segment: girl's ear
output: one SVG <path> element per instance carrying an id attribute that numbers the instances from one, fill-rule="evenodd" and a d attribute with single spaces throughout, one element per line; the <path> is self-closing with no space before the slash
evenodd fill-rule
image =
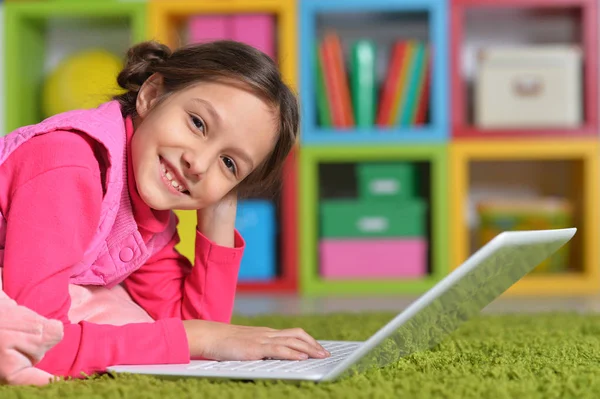
<path id="1" fill-rule="evenodd" d="M 163 77 L 158 73 L 153 73 L 143 84 L 138 93 L 136 101 L 136 112 L 142 119 L 146 116 L 163 93 Z"/>

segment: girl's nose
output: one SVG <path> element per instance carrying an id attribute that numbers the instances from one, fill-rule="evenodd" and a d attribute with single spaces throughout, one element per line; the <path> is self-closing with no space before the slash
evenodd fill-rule
<path id="1" fill-rule="evenodd" d="M 182 160 L 184 172 L 188 178 L 195 179 L 201 179 L 206 173 L 210 165 L 210 160 L 211 156 L 207 152 L 203 152 L 202 154 L 195 152 L 185 152 L 182 157 Z"/>

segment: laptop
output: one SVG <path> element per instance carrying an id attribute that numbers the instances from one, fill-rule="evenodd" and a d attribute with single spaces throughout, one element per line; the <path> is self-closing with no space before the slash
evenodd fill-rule
<path id="1" fill-rule="evenodd" d="M 108 372 L 144 374 L 168 377 L 192 377 L 252 380 L 268 379 L 313 381 L 318 382 L 335 380 L 376 367 L 383 367 L 415 352 L 429 349 L 440 342 L 462 324 L 476 315 L 486 306 L 571 239 L 576 234 L 576 228 L 502 232 L 482 247 L 460 266 L 454 270 L 380 329 L 367 340 L 362 342 L 323 340 L 318 340 L 331 354 L 329 358 L 300 360 L 214 361 L 192 361 L 186 364 L 152 365 L 116 365 L 108 368 Z"/>

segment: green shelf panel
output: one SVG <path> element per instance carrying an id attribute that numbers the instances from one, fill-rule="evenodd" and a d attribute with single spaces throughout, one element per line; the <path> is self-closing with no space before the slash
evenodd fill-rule
<path id="1" fill-rule="evenodd" d="M 6 102 L 6 131 L 9 132 L 19 127 L 39 122 L 42 118 L 41 106 L 40 102 L 47 35 L 46 27 L 49 20 L 55 18 L 84 20 L 92 24 L 125 24 L 129 25 L 131 44 L 147 39 L 147 4 L 143 2 L 119 2 L 96 0 L 89 0 L 77 2 L 65 0 L 46 1 L 8 2 L 4 4 L 5 66 L 4 77 L 6 98 L 11 100 Z"/>

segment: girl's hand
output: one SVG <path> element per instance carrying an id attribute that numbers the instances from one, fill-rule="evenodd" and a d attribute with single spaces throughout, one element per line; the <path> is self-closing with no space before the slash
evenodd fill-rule
<path id="1" fill-rule="evenodd" d="M 237 204 L 237 191 L 234 189 L 218 202 L 208 207 L 197 210 L 197 229 L 210 240 L 218 245 L 230 247 L 234 247 L 234 234 Z"/>
<path id="2" fill-rule="evenodd" d="M 200 320 L 184 320 L 184 325 L 188 339 L 192 358 L 201 358 L 213 360 L 258 360 L 266 358 L 285 360 L 303 360 L 309 357 L 316 358 L 325 358 L 330 355 L 318 342 L 303 330 L 298 328 L 279 330 L 263 327 L 252 327 L 232 325 L 224 323 Z"/>
<path id="3" fill-rule="evenodd" d="M 44 371 L 34 367 L 43 357 L 45 353 L 61 341 L 63 337 L 63 325 L 60 321 L 47 319 L 26 307 L 19 305 L 2 291 L 2 282 L 0 277 L 0 384 L 23 385 L 45 385 L 54 377 Z"/>

